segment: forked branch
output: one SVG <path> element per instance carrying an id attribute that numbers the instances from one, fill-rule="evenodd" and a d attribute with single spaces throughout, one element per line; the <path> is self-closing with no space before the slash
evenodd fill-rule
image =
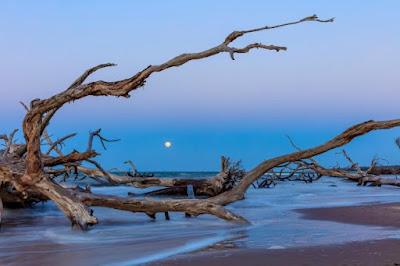
<path id="1" fill-rule="evenodd" d="M 286 50 L 286 47 L 271 45 L 266 45 L 259 43 L 250 44 L 242 48 L 228 47 L 232 42 L 238 38 L 248 33 L 278 28 L 310 21 L 311 22 L 319 22 L 324 23 L 329 22 L 333 22 L 333 18 L 326 20 L 321 20 L 315 15 L 287 23 L 271 26 L 266 26 L 249 30 L 235 31 L 228 35 L 222 43 L 209 49 L 195 53 L 188 53 L 182 54 L 171 59 L 166 62 L 159 65 L 151 65 L 127 79 L 113 82 L 97 81 L 86 84 L 83 83 L 89 75 L 99 69 L 115 65 L 110 63 L 99 65 L 88 70 L 80 77 L 66 90 L 47 99 L 38 101 L 34 104 L 34 108 L 31 111 L 30 116 L 42 114 L 58 108 L 64 104 L 71 101 L 77 100 L 90 95 L 95 96 L 118 96 L 129 97 L 129 93 L 139 87 L 144 85 L 145 81 L 152 73 L 159 72 L 172 67 L 176 67 L 184 64 L 192 60 L 197 60 L 209 57 L 220 53 L 227 52 L 233 57 L 233 53 L 246 53 L 253 49 L 264 49 L 277 51 Z"/>

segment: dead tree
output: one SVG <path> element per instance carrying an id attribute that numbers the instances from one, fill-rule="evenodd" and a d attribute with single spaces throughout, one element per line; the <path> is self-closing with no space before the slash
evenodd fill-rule
<path id="1" fill-rule="evenodd" d="M 146 177 L 130 175 L 129 172 L 124 175 L 113 173 L 102 169 L 100 165 L 93 161 L 97 169 L 88 168 L 80 165 L 76 167 L 77 171 L 97 181 L 102 184 L 121 185 L 133 186 L 138 188 L 159 187 L 166 187 L 166 188 L 146 193 L 144 194 L 149 196 L 162 195 L 187 195 L 187 190 L 188 186 L 192 186 L 196 196 L 205 196 L 209 197 L 217 195 L 224 191 L 231 189 L 235 184 L 239 182 L 244 175 L 244 171 L 240 166 L 240 162 L 232 162 L 229 158 L 222 156 L 221 159 L 221 165 L 222 167 L 220 173 L 210 178 L 198 179 L 170 178 Z"/>
<path id="2" fill-rule="evenodd" d="M 342 153 L 345 158 L 350 164 L 350 166 L 345 168 L 341 168 L 337 167 L 333 168 L 326 168 L 322 166 L 314 159 L 304 160 L 295 163 L 300 166 L 304 169 L 310 170 L 321 176 L 335 177 L 342 178 L 355 182 L 361 186 L 369 185 L 376 186 L 388 185 L 393 186 L 400 187 L 400 179 L 389 177 L 382 176 L 381 171 L 375 169 L 381 169 L 378 166 L 378 158 L 373 158 L 369 167 L 364 169 L 360 167 L 358 163 L 354 162 L 345 150 L 342 150 Z"/>
<path id="3" fill-rule="evenodd" d="M 193 216 L 204 214 L 210 214 L 229 221 L 242 222 L 247 222 L 244 218 L 224 208 L 228 204 L 243 199 L 246 191 L 255 181 L 267 172 L 280 165 L 309 158 L 346 144 L 355 138 L 373 130 L 393 128 L 400 125 L 400 120 L 376 121 L 369 121 L 353 126 L 329 141 L 319 146 L 266 160 L 248 172 L 233 186 L 228 190 L 206 199 L 160 199 L 121 197 L 94 194 L 87 189 L 63 187 L 53 177 L 65 174 L 72 169 L 83 171 L 82 162 L 89 162 L 106 177 L 110 178 L 109 174 L 93 159 L 99 155 L 93 147 L 93 142 L 96 138 L 103 142 L 109 141 L 101 136 L 99 131 L 90 132 L 86 149 L 79 151 L 75 150 L 67 154 L 57 153 L 57 146 L 68 138 L 56 140 L 47 152 L 42 151 L 41 142 L 45 136 L 46 128 L 57 111 L 65 104 L 76 101 L 89 96 L 112 96 L 129 98 L 131 92 L 145 85 L 146 81 L 152 74 L 183 65 L 189 61 L 202 59 L 222 53 L 228 53 L 231 58 L 235 60 L 235 54 L 248 52 L 253 49 L 260 49 L 276 51 L 285 51 L 286 47 L 253 43 L 240 48 L 231 46 L 232 42 L 250 33 L 267 30 L 308 22 L 332 22 L 333 19 L 321 20 L 315 15 L 292 22 L 240 31 L 235 31 L 228 35 L 219 45 L 197 53 L 185 53 L 173 58 L 162 64 L 149 66 L 130 77 L 122 80 L 110 82 L 100 80 L 92 82 L 85 83 L 86 79 L 97 70 L 116 65 L 109 63 L 99 65 L 89 69 L 80 76 L 65 90 L 46 99 L 35 99 L 31 101 L 23 122 L 23 132 L 25 143 L 17 144 L 13 142 L 13 134 L 1 136 L 5 143 L 5 149 L 1 150 L 0 163 L 0 183 L 6 185 L 5 193 L 19 198 L 23 200 L 35 198 L 52 200 L 73 224 L 83 229 L 98 222 L 90 206 L 100 206 L 135 212 L 142 212 L 154 218 L 156 213 L 173 211 L 180 212 Z M 2 195 L 3 204 L 6 197 Z"/>
<path id="4" fill-rule="evenodd" d="M 311 169 L 306 165 L 302 164 L 296 162 L 296 163 L 289 162 L 289 163 L 284 164 L 272 169 L 262 176 L 256 183 L 255 188 L 268 188 L 273 187 L 280 182 L 287 181 L 298 181 L 306 183 L 311 183 L 320 179 L 322 175 L 315 171 Z"/>

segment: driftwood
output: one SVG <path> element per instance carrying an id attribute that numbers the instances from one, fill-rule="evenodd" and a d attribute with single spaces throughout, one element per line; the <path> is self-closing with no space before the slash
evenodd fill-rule
<path id="1" fill-rule="evenodd" d="M 316 164 L 313 164 L 308 167 L 316 172 L 324 176 L 337 177 L 344 178 L 358 183 L 358 185 L 365 185 L 369 184 L 374 186 L 378 186 L 387 185 L 400 187 L 400 180 L 398 179 L 385 177 L 369 173 L 361 173 L 348 171 L 340 169 L 328 169 Z"/>
<path id="2" fill-rule="evenodd" d="M 3 210 L 3 204 L 1 196 L 0 198 L 0 224 L 1 226 L 2 215 L 3 217 L 3 212 L 4 208 Z"/>
<path id="3" fill-rule="evenodd" d="M 178 211 L 190 214 L 194 216 L 207 213 L 228 220 L 239 222 L 245 222 L 245 219 L 223 208 L 222 206 L 244 198 L 245 191 L 255 181 L 264 174 L 272 169 L 288 162 L 297 162 L 317 155 L 338 147 L 345 145 L 358 136 L 365 134 L 373 130 L 386 129 L 396 127 L 400 125 L 400 120 L 390 120 L 388 121 L 369 121 L 353 126 L 329 141 L 319 146 L 266 160 L 247 173 L 239 183 L 230 190 L 222 193 L 216 196 L 205 199 L 156 200 L 150 199 L 134 199 L 115 197 L 111 196 L 97 195 L 84 191 L 84 192 L 74 189 L 69 189 L 63 188 L 47 179 L 39 181 L 35 187 L 42 193 L 49 198 L 55 201 L 59 200 L 64 204 L 67 199 L 74 202 L 68 206 L 78 203 L 88 212 L 87 206 L 102 206 L 137 212 L 142 212 L 152 215 L 159 212 Z M 89 216 L 80 216 L 78 215 L 70 217 L 71 220 L 76 219 L 81 222 L 85 219 L 95 219 L 90 212 Z M 79 213 L 74 209 L 74 214 L 80 214 L 83 209 L 78 209 Z M 2 166 L 0 170 L 5 170 L 7 166 Z M 57 197 L 66 197 L 66 199 Z M 69 208 L 64 211 L 70 211 Z"/>
<path id="4" fill-rule="evenodd" d="M 76 167 L 77 173 L 83 174 L 97 181 L 101 184 L 114 185 L 122 185 L 133 186 L 138 188 L 159 187 L 166 187 L 166 188 L 146 193 L 144 194 L 149 196 L 160 195 L 187 195 L 187 190 L 188 186 L 192 186 L 196 196 L 205 196 L 209 197 L 217 195 L 232 188 L 237 183 L 241 180 L 245 173 L 241 167 L 239 162 L 231 162 L 229 158 L 223 156 L 221 157 L 222 167 L 221 172 L 211 178 L 197 179 L 171 178 L 160 178 L 152 176 L 148 177 L 129 174 L 112 173 L 101 168 L 99 164 L 93 161 L 91 162 L 98 168 L 96 169 L 88 168 L 80 165 Z M 57 172 L 58 175 L 65 172 Z"/>
<path id="5" fill-rule="evenodd" d="M 385 166 L 376 166 L 369 170 L 369 173 L 375 175 L 399 175 L 400 173 L 400 166 L 392 165 L 394 166 L 387 166 L 383 165 Z M 365 171 L 369 169 L 365 167 L 361 167 L 361 169 Z"/>
<path id="6" fill-rule="evenodd" d="M 93 194 L 88 188 L 68 187 L 62 186 L 56 181 L 56 177 L 75 175 L 85 171 L 88 176 L 106 181 L 139 186 L 156 185 L 166 181 L 127 176 L 122 177 L 114 175 L 106 171 L 93 159 L 99 155 L 94 148 L 94 140 L 98 139 L 102 145 L 113 140 L 104 138 L 99 130 L 94 131 L 89 134 L 87 147 L 82 151 L 75 150 L 70 153 L 65 154 L 59 149 L 63 142 L 75 135 L 70 134 L 52 142 L 46 131 L 48 125 L 56 112 L 65 104 L 90 96 L 105 96 L 130 97 L 131 92 L 145 85 L 146 80 L 153 74 L 174 67 L 180 66 L 190 61 L 202 59 L 222 53 L 228 53 L 231 58 L 235 60 L 235 54 L 248 52 L 253 49 L 260 49 L 276 51 L 285 51 L 286 47 L 253 43 L 241 48 L 231 46 L 232 42 L 250 33 L 278 28 L 308 22 L 332 22 L 333 19 L 321 20 L 315 15 L 292 22 L 240 31 L 235 31 L 229 34 L 219 45 L 200 52 L 182 54 L 162 64 L 149 66 L 130 77 L 122 80 L 112 82 L 100 81 L 85 83 L 86 79 L 97 70 L 116 65 L 109 63 L 99 65 L 89 69 L 80 76 L 65 90 L 46 99 L 33 99 L 28 106 L 24 105 L 27 112 L 23 121 L 23 131 L 25 143 L 14 143 L 13 138 L 16 131 L 8 135 L 1 135 L 0 137 L 5 143 L 5 149 L 0 151 L 0 182 L 6 186 L 5 192 L 18 197 L 24 201 L 36 198 L 43 200 L 52 200 L 71 222 L 75 226 L 85 229 L 89 226 L 98 223 L 90 206 L 100 206 L 135 212 L 142 212 L 153 218 L 160 212 L 169 218 L 168 211 L 182 212 L 193 217 L 202 214 L 210 214 L 229 221 L 245 223 L 246 219 L 228 210 L 223 206 L 244 198 L 246 190 L 259 178 L 276 167 L 289 163 L 306 159 L 347 144 L 353 139 L 374 130 L 394 128 L 400 125 L 400 120 L 376 121 L 369 121 L 353 126 L 324 144 L 315 147 L 266 160 L 248 172 L 240 172 L 240 178 L 235 174 L 234 178 L 228 179 L 227 187 L 215 192 L 205 199 L 165 199 L 121 197 Z M 47 151 L 42 151 L 42 142 L 47 139 L 49 147 Z M 86 168 L 83 163 L 93 164 L 94 169 Z M 222 171 L 222 175 L 229 174 L 229 171 Z M 4 204 L 5 197 L 1 196 Z M 167 182 L 180 182 L 175 180 Z"/>
<path id="7" fill-rule="evenodd" d="M 357 184 L 363 186 L 368 185 L 377 186 L 388 185 L 393 186 L 400 187 L 400 179 L 393 177 L 389 177 L 385 176 L 388 172 L 392 175 L 394 167 L 389 167 L 387 168 L 377 165 L 379 159 L 375 158 L 371 161 L 371 165 L 368 167 L 360 167 L 359 164 L 354 162 L 344 149 L 342 153 L 346 159 L 350 163 L 350 167 L 344 168 L 326 168 L 320 165 L 316 160 L 312 159 L 308 161 L 303 160 L 295 163 L 299 165 L 304 169 L 307 169 L 313 171 L 317 174 L 321 176 L 337 177 L 346 179 L 352 181 L 357 182 Z M 390 169 L 388 170 L 379 170 L 381 169 Z"/>
<path id="8" fill-rule="evenodd" d="M 299 181 L 307 183 L 311 183 L 318 180 L 322 175 L 317 172 L 312 170 L 306 165 L 298 163 L 292 163 L 290 162 L 279 166 L 272 169 L 262 176 L 256 183 L 255 188 L 269 188 L 274 186 L 283 181 Z"/>
<path id="9" fill-rule="evenodd" d="M 215 196 L 231 189 L 240 182 L 244 175 L 245 175 L 245 171 L 241 167 L 240 162 L 233 162 L 228 158 L 222 155 L 221 160 L 221 170 L 218 174 L 211 178 L 192 180 L 194 179 L 172 179 L 174 185 L 170 186 L 167 188 L 149 192 L 144 195 L 150 196 L 171 195 L 190 195 L 188 189 L 190 185 L 192 187 L 194 196 L 205 196 L 210 197 Z M 165 180 L 167 178 L 162 178 Z"/>

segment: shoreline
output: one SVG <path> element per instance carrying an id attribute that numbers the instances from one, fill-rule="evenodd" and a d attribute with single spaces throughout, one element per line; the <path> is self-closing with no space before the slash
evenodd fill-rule
<path id="1" fill-rule="evenodd" d="M 207 251 L 205 250 L 193 253 L 184 254 L 164 260 L 154 262 L 148 265 L 193 265 L 191 266 L 204 265 L 213 266 L 226 264 L 231 266 L 242 265 L 298 265 L 400 265 L 400 239 L 381 239 L 379 240 L 373 240 L 326 245 L 297 247 L 282 249 L 228 249 Z M 320 208 L 298 209 L 292 211 L 302 214 L 301 219 L 326 221 L 371 226 L 378 226 L 396 228 L 400 229 L 400 203 L 386 203 L 381 204 Z"/>
<path id="2" fill-rule="evenodd" d="M 301 214 L 300 218 L 310 220 L 330 221 L 335 222 L 351 224 L 375 226 L 390 227 L 400 228 L 400 203 L 383 203 L 377 204 L 351 206 L 337 207 L 317 208 L 297 209 L 293 211 Z"/>
<path id="3" fill-rule="evenodd" d="M 147 265 L 159 265 L 180 266 L 186 265 L 197 266 L 204 265 L 211 266 L 224 265 L 237 266 L 244 265 L 259 266 L 266 265 L 270 266 L 293 265 L 361 265 L 400 265 L 400 240 L 387 239 L 382 240 L 355 242 L 345 244 L 296 248 L 280 249 L 273 250 L 269 249 L 246 249 L 205 252 L 178 256 L 174 258 L 162 261 L 158 261 Z"/>

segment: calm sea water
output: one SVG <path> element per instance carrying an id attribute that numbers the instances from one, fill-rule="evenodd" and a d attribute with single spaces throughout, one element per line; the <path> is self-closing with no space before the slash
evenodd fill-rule
<path id="1" fill-rule="evenodd" d="M 304 208 L 353 205 L 374 202 L 399 202 L 400 197 L 398 188 L 384 187 L 358 187 L 353 183 L 334 178 L 323 178 L 317 182 L 309 184 L 297 182 L 284 182 L 272 189 L 249 189 L 245 199 L 227 207 L 246 218 L 253 223 L 247 226 L 237 226 L 207 215 L 194 218 L 185 218 L 182 213 L 171 213 L 171 221 L 164 220 L 163 214 L 158 214 L 157 220 L 153 221 L 143 214 L 126 212 L 101 208 L 94 208 L 95 214 L 99 219 L 100 223 L 87 232 L 72 231 L 68 222 L 52 203 L 40 204 L 33 209 L 7 210 L 4 223 L 0 235 L 0 265 L 138 265 L 161 259 L 181 253 L 190 252 L 206 248 L 231 247 L 267 248 L 271 249 L 347 242 L 361 240 L 391 238 L 400 238 L 398 230 L 369 226 L 341 224 L 333 222 L 304 220 L 293 209 Z M 139 189 L 128 187 L 94 187 L 93 192 L 98 193 L 126 196 L 128 192 L 139 193 Z M 156 175 L 166 177 L 190 177 L 195 178 L 212 176 L 214 173 L 163 172 Z"/>

